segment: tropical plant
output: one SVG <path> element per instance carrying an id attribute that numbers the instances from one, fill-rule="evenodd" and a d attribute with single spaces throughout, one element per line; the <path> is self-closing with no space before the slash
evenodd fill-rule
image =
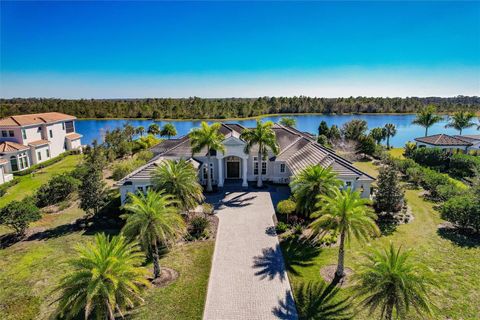
<path id="1" fill-rule="evenodd" d="M 177 161 L 173 160 L 165 160 L 160 166 L 156 168 L 153 174 L 153 185 L 156 190 L 163 190 L 167 193 L 174 196 L 177 201 L 181 211 L 186 212 L 198 206 L 204 199 L 202 188 L 198 181 L 197 172 L 191 163 L 182 159 Z"/>
<path id="2" fill-rule="evenodd" d="M 369 136 L 362 136 L 358 138 L 358 143 L 356 147 L 355 152 L 360 154 L 367 155 L 374 155 L 375 151 L 377 150 L 377 146 L 373 137 Z"/>
<path id="3" fill-rule="evenodd" d="M 273 129 L 274 123 L 270 121 L 263 123 L 259 120 L 257 120 L 255 128 L 251 129 L 247 129 L 243 131 L 240 138 L 246 142 L 245 149 L 245 153 L 250 153 L 250 150 L 256 145 L 258 149 L 258 165 L 257 187 L 261 188 L 263 184 L 262 179 L 262 167 L 261 163 L 267 159 L 263 159 L 267 156 L 269 149 L 274 154 L 278 154 L 279 150 L 279 147 L 276 140 L 276 135 Z"/>
<path id="4" fill-rule="evenodd" d="M 337 125 L 332 125 L 330 128 L 329 133 L 327 137 L 332 140 L 336 140 L 341 138 L 341 132 Z"/>
<path id="5" fill-rule="evenodd" d="M 396 128 L 394 124 L 389 123 L 387 124 L 386 124 L 384 128 L 385 130 L 385 134 L 387 145 L 387 149 L 390 149 L 390 137 L 391 137 L 395 136 L 397 132 Z"/>
<path id="6" fill-rule="evenodd" d="M 454 113 L 451 117 L 449 123 L 444 127 L 449 128 L 453 128 L 459 131 L 459 134 L 462 135 L 462 131 L 467 128 L 472 127 L 476 124 L 472 121 L 475 116 L 476 115 L 472 112 L 466 111 L 459 111 Z"/>
<path id="7" fill-rule="evenodd" d="M 141 193 L 129 195 L 129 201 L 123 208 L 128 212 L 120 217 L 126 220 L 125 226 L 123 227 L 122 232 L 127 238 L 139 240 L 144 250 L 148 251 L 152 254 L 154 268 L 153 272 L 156 279 L 160 276 L 160 268 L 159 261 L 158 246 L 162 245 L 167 247 L 172 245 L 176 239 L 180 237 L 185 231 L 185 223 L 178 211 L 178 204 L 172 195 L 166 194 L 162 191 L 159 192 L 148 190 L 146 194 Z"/>
<path id="8" fill-rule="evenodd" d="M 349 140 L 353 140 L 355 141 L 365 134 L 368 129 L 368 125 L 366 121 L 362 120 L 355 119 L 345 123 L 342 127 L 342 132 L 345 139 Z"/>
<path id="9" fill-rule="evenodd" d="M 344 276 L 344 265 L 345 243 L 349 243 L 352 237 L 360 241 L 366 240 L 372 235 L 379 235 L 380 232 L 375 222 L 376 216 L 368 206 L 372 203 L 369 199 L 361 198 L 359 193 L 350 189 L 344 190 L 335 189 L 331 195 L 320 195 L 318 198 L 317 207 L 319 210 L 313 213 L 311 217 L 316 219 L 310 224 L 312 235 L 320 239 L 330 232 L 337 232 L 340 236 L 338 263 L 336 273 L 336 277 L 341 278 Z"/>
<path id="10" fill-rule="evenodd" d="M 136 130 L 130 123 L 126 123 L 123 128 L 123 133 L 126 137 L 129 142 L 133 141 L 133 136 L 135 135 L 136 131 Z"/>
<path id="11" fill-rule="evenodd" d="M 295 127 L 296 125 L 296 119 L 291 117 L 284 117 L 280 119 L 279 123 L 282 125 L 290 127 Z"/>
<path id="12" fill-rule="evenodd" d="M 14 230 L 15 234 L 18 236 L 24 235 L 31 222 L 32 223 L 40 219 L 41 215 L 40 210 L 36 207 L 34 199 L 31 197 L 25 197 L 22 201 L 18 201 L 14 200 L 0 210 L 0 224 L 8 227 Z"/>
<path id="13" fill-rule="evenodd" d="M 361 299 L 361 304 L 364 308 L 369 310 L 370 316 L 379 309 L 381 318 L 389 320 L 395 318 L 406 319 L 411 308 L 413 308 L 416 314 L 425 314 L 432 315 L 431 290 L 435 283 L 429 270 L 420 264 L 412 260 L 410 251 L 402 251 L 402 248 L 395 249 L 394 245 L 390 243 L 389 247 L 382 250 L 372 250 L 371 253 L 366 254 L 367 261 L 361 265 L 358 271 L 354 276 L 355 285 L 353 292 L 356 292 L 356 296 Z"/>
<path id="14" fill-rule="evenodd" d="M 211 152 L 214 151 L 225 153 L 225 147 L 223 144 L 224 137 L 219 131 L 221 124 L 219 123 L 215 123 L 209 126 L 206 122 L 202 122 L 200 127 L 192 129 L 189 135 L 192 148 L 192 153 L 196 153 L 200 152 L 203 148 L 207 148 L 207 163 L 205 164 L 207 169 L 207 191 L 210 192 L 213 190 L 212 185 L 212 180 L 210 167 L 211 159 Z"/>
<path id="15" fill-rule="evenodd" d="M 386 132 L 385 128 L 376 127 L 378 128 L 374 128 L 371 130 L 369 135 L 374 139 L 377 144 L 380 144 L 382 140 L 384 140 L 386 137 Z"/>
<path id="16" fill-rule="evenodd" d="M 60 291 L 59 304 L 57 312 L 61 318 L 74 319 L 81 317 L 88 319 L 93 318 L 114 320 L 117 314 L 123 317 L 125 311 L 144 301 L 141 295 L 144 290 L 149 284 L 145 277 L 145 270 L 140 266 L 144 259 L 144 255 L 139 250 L 137 242 L 130 243 L 122 236 L 109 237 L 102 233 L 96 235 L 93 243 L 78 245 L 76 249 L 78 256 L 68 261 L 68 265 L 74 270 L 63 277 L 55 291 Z"/>
<path id="17" fill-rule="evenodd" d="M 338 296 L 340 289 L 339 287 L 331 287 L 324 282 L 314 281 L 302 282 L 295 287 L 296 297 L 296 302 L 299 319 L 304 320 L 347 320 L 353 318 L 352 305 L 351 299 L 347 298 L 341 298 Z"/>
<path id="18" fill-rule="evenodd" d="M 143 126 L 139 126 L 135 129 L 135 133 L 141 136 L 142 137 L 145 132 L 145 128 Z"/>
<path id="19" fill-rule="evenodd" d="M 440 116 L 435 114 L 437 108 L 433 105 L 428 105 L 417 113 L 416 117 L 412 123 L 415 124 L 419 125 L 425 128 L 425 136 L 428 136 L 428 131 L 429 127 L 430 127 L 436 123 L 441 122 L 443 118 Z"/>
<path id="20" fill-rule="evenodd" d="M 42 185 L 37 191 L 35 195 L 37 202 L 37 206 L 44 207 L 50 205 L 56 204 L 67 199 L 71 194 L 77 190 L 79 184 L 79 180 L 75 179 L 71 174 L 67 173 L 59 174 L 52 177 L 47 183 Z"/>
<path id="21" fill-rule="evenodd" d="M 177 131 L 175 127 L 172 123 L 166 123 L 163 127 L 160 132 L 160 136 L 164 137 L 166 136 L 169 140 L 172 136 L 176 136 L 177 135 Z"/>
<path id="22" fill-rule="evenodd" d="M 293 214 L 295 212 L 296 208 L 296 203 L 290 199 L 280 201 L 277 205 L 277 212 L 282 215 L 284 215 L 287 217 L 286 218 L 287 223 L 289 219 L 289 215 Z"/>
<path id="23" fill-rule="evenodd" d="M 329 195 L 333 193 L 334 190 L 339 188 L 343 183 L 338 179 L 336 174 L 331 167 L 325 168 L 319 165 L 311 165 L 300 172 L 291 183 L 290 186 L 297 205 L 297 212 L 302 214 L 308 218 L 315 209 L 318 195 L 323 194 Z"/>
<path id="24" fill-rule="evenodd" d="M 149 126 L 147 132 L 147 133 L 155 136 L 160 134 L 160 128 L 158 124 L 154 123 L 150 125 Z"/>

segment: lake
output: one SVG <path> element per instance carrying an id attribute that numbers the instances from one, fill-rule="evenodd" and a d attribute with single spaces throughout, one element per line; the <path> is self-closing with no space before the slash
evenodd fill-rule
<path id="1" fill-rule="evenodd" d="M 382 127 L 387 123 L 394 123 L 397 129 L 397 134 L 391 140 L 391 144 L 396 147 L 404 146 L 406 142 L 411 141 L 417 137 L 424 136 L 425 128 L 412 124 L 415 114 L 381 114 L 377 115 L 373 114 L 351 115 L 322 115 L 290 115 L 297 120 L 297 129 L 315 134 L 321 121 L 325 120 L 329 126 L 334 124 L 340 127 L 345 123 L 354 119 L 361 119 L 367 121 L 369 128 Z M 91 144 L 95 138 L 100 141 L 105 131 L 120 127 L 129 122 L 133 127 L 144 126 L 146 130 L 150 124 L 154 122 L 160 126 L 168 122 L 172 122 L 176 126 L 179 136 L 187 134 L 194 127 L 198 127 L 201 121 L 160 121 L 128 119 L 113 119 L 109 120 L 78 120 L 76 123 L 76 131 L 83 135 L 82 144 Z M 458 134 L 458 131 L 451 128 L 445 128 L 446 118 L 441 122 L 436 124 L 429 129 L 429 134 L 447 133 L 451 135 Z M 247 127 L 251 127 L 255 126 L 256 119 L 248 119 L 244 120 L 229 120 L 223 122 L 238 123 Z M 463 130 L 463 134 L 480 134 L 475 127 Z M 281 116 L 267 116 L 262 119 L 277 122 L 283 117 Z"/>

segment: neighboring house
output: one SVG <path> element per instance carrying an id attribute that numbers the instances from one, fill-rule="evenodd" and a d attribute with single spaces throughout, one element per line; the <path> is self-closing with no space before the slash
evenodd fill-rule
<path id="1" fill-rule="evenodd" d="M 473 145 L 469 147 L 468 150 L 480 150 L 480 135 L 463 135 L 461 136 L 459 135 L 454 136 L 459 139 L 463 140 L 472 144 Z"/>
<path id="2" fill-rule="evenodd" d="M 3 159 L 0 159 L 0 185 L 7 182 L 11 181 L 13 179 L 13 175 L 11 174 L 6 173 L 5 168 L 8 163 L 8 161 Z"/>
<path id="3" fill-rule="evenodd" d="M 316 142 L 311 135 L 299 131 L 293 128 L 275 124 L 273 128 L 280 150 L 278 155 L 269 154 L 262 162 L 257 156 L 258 148 L 254 147 L 249 154 L 244 153 L 245 142 L 239 137 L 245 128 L 238 124 L 222 124 L 220 131 L 224 136 L 225 154 L 218 152 L 212 152 L 210 168 L 213 184 L 221 188 L 227 180 L 235 180 L 240 181 L 243 187 L 247 187 L 249 181 L 256 181 L 259 173 L 261 172 L 265 181 L 281 184 L 287 184 L 291 181 L 292 177 L 308 166 L 319 164 L 325 167 L 332 167 L 346 186 L 360 191 L 363 197 L 369 197 L 373 178 L 355 167 L 347 160 L 335 154 L 333 150 L 324 147 Z M 199 179 L 202 184 L 206 185 L 207 173 L 207 149 L 193 155 L 188 134 L 178 139 L 165 140 L 151 149 L 155 156 L 150 162 L 134 171 L 118 182 L 123 202 L 129 192 L 144 191 L 152 185 L 151 178 L 152 173 L 164 160 L 171 159 L 175 160 L 184 159 L 191 161 L 199 170 Z"/>
<path id="4" fill-rule="evenodd" d="M 0 119 L 0 161 L 8 163 L 2 165 L 4 172 L 10 173 L 24 170 L 35 164 L 41 163 L 57 156 L 68 150 L 75 150 L 81 148 L 81 135 L 75 132 L 75 121 L 76 117 L 56 112 L 34 114 L 11 116 L 6 118 Z"/>
<path id="5" fill-rule="evenodd" d="M 454 151 L 461 151 L 465 152 L 469 150 L 473 145 L 472 143 L 467 141 L 459 136 L 451 136 L 444 134 L 438 134 L 429 136 L 415 139 L 417 147 L 435 148 L 439 148 L 445 150 L 453 152 Z"/>

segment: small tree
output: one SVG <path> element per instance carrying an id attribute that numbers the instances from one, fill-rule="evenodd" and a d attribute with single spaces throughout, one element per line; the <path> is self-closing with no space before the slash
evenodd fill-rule
<path id="1" fill-rule="evenodd" d="M 36 206 L 33 199 L 30 197 L 24 199 L 21 201 L 12 201 L 5 207 L 0 210 L 0 224 L 8 227 L 14 230 L 17 235 L 23 235 L 31 222 L 38 221 L 41 217 L 40 210 Z"/>
<path id="2" fill-rule="evenodd" d="M 329 142 L 328 143 L 328 138 L 324 135 L 319 135 L 317 138 L 317 142 L 323 146 L 328 146 Z"/>
<path id="3" fill-rule="evenodd" d="M 87 172 L 82 178 L 81 183 L 79 189 L 80 203 L 80 207 L 89 215 L 93 215 L 97 214 L 100 209 L 104 206 L 106 202 L 107 196 L 106 184 L 102 179 L 102 175 L 101 171 L 96 170 L 92 168 L 87 171 Z"/>
<path id="4" fill-rule="evenodd" d="M 480 233 L 480 200 L 472 194 L 466 195 L 461 195 L 453 197 L 443 204 L 440 209 L 442 218 L 453 223 L 454 224 L 463 229 L 467 229 L 471 228 L 473 230 L 477 233 Z"/>
<path id="5" fill-rule="evenodd" d="M 37 205 L 41 207 L 56 204 L 67 199 L 72 193 L 76 191 L 78 187 L 79 181 L 67 173 L 63 173 L 65 174 L 56 175 L 45 184 L 40 187 L 36 194 Z"/>
<path id="6" fill-rule="evenodd" d="M 344 139 L 357 141 L 360 137 L 365 135 L 365 134 L 368 129 L 368 125 L 366 121 L 362 120 L 354 119 L 344 124 L 342 128 L 342 132 L 345 138 Z"/>
<path id="7" fill-rule="evenodd" d="M 375 140 L 377 144 L 380 144 L 382 140 L 384 140 L 386 136 L 385 128 L 384 128 L 376 127 L 378 128 L 374 128 L 371 130 L 369 135 Z"/>
<path id="8" fill-rule="evenodd" d="M 286 215 L 286 220 L 288 223 L 289 217 L 289 215 L 294 213 L 296 209 L 296 203 L 293 201 L 289 199 L 285 200 L 283 200 L 278 203 L 277 206 L 277 212 L 282 215 Z"/>
<path id="9" fill-rule="evenodd" d="M 395 136 L 397 132 L 396 128 L 394 124 L 389 123 L 387 124 L 386 124 L 384 128 L 385 130 L 385 134 L 387 145 L 387 149 L 390 149 L 390 137 L 391 137 Z"/>
<path id="10" fill-rule="evenodd" d="M 326 121 L 322 120 L 319 125 L 318 130 L 318 136 L 325 135 L 323 136 L 329 137 L 330 133 L 330 130 Z"/>
<path id="11" fill-rule="evenodd" d="M 361 136 L 358 140 L 358 144 L 356 149 L 356 153 L 358 153 L 366 155 L 372 155 L 375 153 L 376 149 L 376 144 L 374 140 L 371 136 Z"/>
<path id="12" fill-rule="evenodd" d="M 398 175 L 396 171 L 393 167 L 389 166 L 383 166 L 380 170 L 377 182 L 378 187 L 375 195 L 374 202 L 374 206 L 377 212 L 387 212 L 391 213 L 400 211 L 404 203 L 404 195 L 405 193 L 402 187 L 401 187 Z"/>
<path id="13" fill-rule="evenodd" d="M 280 124 L 282 125 L 290 127 L 295 127 L 296 125 L 296 119 L 291 117 L 283 117 L 282 119 L 281 117 Z"/>
<path id="14" fill-rule="evenodd" d="M 135 129 L 135 133 L 141 136 L 142 137 L 145 132 L 145 128 L 143 126 L 139 126 Z"/>
<path id="15" fill-rule="evenodd" d="M 150 134 L 154 135 L 155 136 L 159 134 L 160 134 L 160 129 L 158 125 L 159 124 L 154 123 L 152 124 L 148 127 L 147 133 Z"/>
<path id="16" fill-rule="evenodd" d="M 341 132 L 337 125 L 332 125 L 329 131 L 329 133 L 327 137 L 331 140 L 337 140 L 341 138 Z"/>
<path id="17" fill-rule="evenodd" d="M 165 137 L 167 137 L 169 140 L 172 136 L 176 136 L 177 135 L 177 131 L 175 127 L 172 123 L 166 123 L 163 127 L 160 132 L 160 136 Z"/>

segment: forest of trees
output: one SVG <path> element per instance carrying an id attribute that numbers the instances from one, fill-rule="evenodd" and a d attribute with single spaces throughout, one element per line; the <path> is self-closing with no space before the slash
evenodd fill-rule
<path id="1" fill-rule="evenodd" d="M 403 113 L 416 112 L 423 106 L 429 104 L 436 104 L 438 112 L 451 112 L 461 109 L 476 111 L 480 111 L 480 97 L 471 97 L 461 96 L 446 98 L 433 97 L 419 98 L 379 98 L 361 97 L 339 98 L 315 98 L 299 96 L 301 97 L 277 97 L 206 99 L 196 97 L 180 99 L 163 98 L 147 99 L 84 99 L 78 100 L 31 98 L 0 99 L 0 117 L 18 114 L 47 112 L 56 111 L 74 115 L 80 118 L 143 118 L 166 119 L 218 119 L 227 118 L 250 117 L 268 114 L 285 113 L 382 113 Z"/>

